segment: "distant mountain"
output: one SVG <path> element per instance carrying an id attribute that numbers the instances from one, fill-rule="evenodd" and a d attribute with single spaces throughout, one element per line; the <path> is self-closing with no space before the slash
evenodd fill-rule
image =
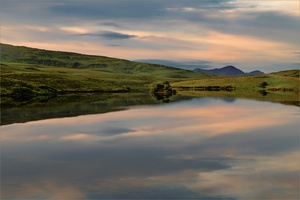
<path id="1" fill-rule="evenodd" d="M 245 74 L 247 75 L 256 75 L 263 74 L 265 73 L 258 70 L 254 70 L 256 71 L 252 71 L 248 73 Z"/>
<path id="2" fill-rule="evenodd" d="M 203 72 L 208 74 L 221 75 L 232 76 L 236 76 L 253 75 L 264 74 L 264 73 L 258 70 L 253 71 L 248 73 L 246 73 L 239 69 L 235 67 L 230 65 L 231 66 L 226 66 L 222 68 L 217 68 L 209 70 L 202 69 L 198 68 L 194 69 L 195 72 Z"/>

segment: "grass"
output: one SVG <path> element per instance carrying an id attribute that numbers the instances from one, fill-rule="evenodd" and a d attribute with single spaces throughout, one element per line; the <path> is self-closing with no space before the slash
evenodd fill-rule
<path id="1" fill-rule="evenodd" d="M 278 102 L 290 105 L 295 105 L 299 106 L 299 88 L 300 84 L 299 73 L 300 70 L 290 70 L 268 74 L 251 76 L 225 77 L 220 77 L 200 79 L 195 79 L 180 81 L 176 81 L 170 84 L 174 87 L 180 89 L 180 87 L 186 87 L 190 89 L 187 91 L 180 91 L 180 93 L 189 96 L 202 97 L 206 97 L 211 96 L 211 97 L 234 98 L 245 98 L 256 99 L 266 101 Z M 202 86 L 231 86 L 236 88 L 236 90 L 228 92 L 229 91 L 195 91 L 195 87 L 199 87 Z M 272 91 L 273 88 L 281 88 L 281 91 Z M 264 87 L 260 86 L 265 82 L 268 84 Z M 288 89 L 288 91 L 284 91 L 283 88 Z"/>
<path id="2" fill-rule="evenodd" d="M 299 70 L 290 70 L 263 75 L 230 77 L 210 75 L 200 72 L 196 72 L 160 65 L 136 62 L 120 59 L 101 56 L 93 56 L 67 52 L 50 51 L 38 49 L 1 44 L 1 96 L 6 97 L 16 96 L 24 94 L 30 98 L 33 96 L 49 96 L 58 94 L 88 92 L 120 92 L 139 91 L 148 92 L 151 86 L 156 83 L 164 81 L 169 81 L 173 88 L 187 87 L 191 88 L 203 86 L 231 86 L 237 89 L 233 94 L 239 97 L 247 97 L 254 98 L 261 95 L 258 91 L 276 88 L 287 88 L 294 91 L 299 89 Z M 230 93 L 214 92 L 198 92 L 197 96 L 226 95 Z M 275 98 L 279 98 L 279 96 L 288 95 L 283 93 L 276 93 Z M 291 99 L 299 99 L 299 96 L 291 95 Z M 266 87 L 260 87 L 264 82 L 268 83 Z"/>
<path id="3" fill-rule="evenodd" d="M 210 86 L 231 86 L 235 87 L 239 90 L 243 91 L 256 90 L 256 91 L 264 89 L 273 88 L 280 88 L 299 89 L 299 77 L 288 76 L 288 71 L 283 72 L 285 73 L 278 72 L 278 73 L 251 76 L 217 77 L 213 78 L 195 79 L 180 81 L 176 81 L 172 83 L 172 86 L 177 87 L 189 87 Z M 266 88 L 262 88 L 261 85 L 264 81 L 268 84 Z M 291 70 L 289 73 L 292 74 L 300 70 Z"/>
<path id="4" fill-rule="evenodd" d="M 36 95 L 47 95 L 51 94 L 50 88 L 54 89 L 57 93 L 82 92 L 123 92 L 132 91 L 148 91 L 151 85 L 156 82 L 165 81 L 183 80 L 183 78 L 174 78 L 157 76 L 142 74 L 128 74 L 104 72 L 93 68 L 76 69 L 63 67 L 55 67 L 33 64 L 1 62 L 1 96 L 10 96 L 18 88 L 29 88 Z"/>
<path id="5" fill-rule="evenodd" d="M 212 76 L 201 72 L 195 72 L 188 70 L 180 69 L 162 65 L 145 63 L 139 62 L 128 61 L 128 60 L 99 56 L 86 55 L 74 53 L 66 52 L 52 51 L 30 48 L 26 47 L 14 46 L 6 44 L 1 44 L 1 62 L 17 63 L 28 64 L 32 64 L 27 68 L 31 68 L 31 70 L 35 70 L 42 66 L 47 66 L 60 68 L 83 69 L 88 69 L 101 72 L 107 72 L 120 74 L 135 75 L 143 75 L 159 77 L 170 78 L 188 78 L 193 77 L 195 78 L 208 77 Z"/>
<path id="6" fill-rule="evenodd" d="M 106 72 L 96 71 L 89 69 L 81 69 L 81 70 L 69 68 L 48 67 L 42 66 L 34 66 L 31 64 L 7 63 L 1 66 L 1 95 L 7 95 L 12 93 L 13 89 L 19 87 L 25 87 L 30 88 L 38 92 L 37 89 L 42 86 L 47 86 L 55 89 L 59 92 L 76 91 L 107 91 L 105 92 L 123 90 L 129 87 L 136 89 L 138 89 L 145 86 L 143 85 L 152 82 L 156 78 L 146 77 L 138 77 L 133 75 L 115 74 Z"/>
<path id="7" fill-rule="evenodd" d="M 86 92 L 119 92 L 138 91 L 143 91 L 148 90 L 149 84 L 159 81 L 166 80 L 170 81 L 174 79 L 181 80 L 188 78 L 201 78 L 210 76 L 201 72 L 197 72 L 160 65 L 138 62 L 134 62 L 126 60 L 101 56 L 84 55 L 75 53 L 43 50 L 18 46 L 14 46 L 5 44 L 1 44 L 1 96 L 24 96 L 51 95 L 55 93 Z"/>

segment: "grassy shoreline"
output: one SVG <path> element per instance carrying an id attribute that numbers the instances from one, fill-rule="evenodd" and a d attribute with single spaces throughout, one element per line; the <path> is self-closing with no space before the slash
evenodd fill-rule
<path id="1" fill-rule="evenodd" d="M 237 97 L 249 96 L 249 93 L 264 91 L 270 94 L 273 93 L 282 97 L 285 91 L 299 91 L 299 70 L 290 70 L 268 74 L 249 76 L 235 76 L 233 77 L 209 75 L 201 72 L 197 72 L 160 65 L 129 61 L 120 59 L 97 56 L 84 55 L 75 53 L 51 51 L 1 44 L 1 60 L 0 64 L 1 70 L 1 97 L 11 97 L 16 100 L 20 101 L 44 96 L 49 97 L 66 94 L 87 93 L 109 93 L 148 92 L 153 84 L 164 81 L 168 81 L 174 89 L 181 90 L 185 88 L 194 92 L 201 87 L 203 91 L 198 91 L 198 96 L 208 95 L 206 96 L 220 95 L 221 91 L 217 94 L 212 92 L 210 93 L 204 90 L 213 90 L 225 88 L 233 88 Z M 292 99 L 296 99 L 297 95 L 293 95 Z"/>

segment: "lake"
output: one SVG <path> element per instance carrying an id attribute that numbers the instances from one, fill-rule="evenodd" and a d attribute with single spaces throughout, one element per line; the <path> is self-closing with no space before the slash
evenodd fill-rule
<path id="1" fill-rule="evenodd" d="M 0 126 L 1 144 L 1 199 L 165 199 L 299 199 L 299 168 L 300 164 L 299 137 L 299 107 L 277 103 L 244 99 L 203 97 L 205 98 L 183 98 L 173 102 L 161 104 L 146 103 L 134 105 L 115 105 L 115 109 L 106 110 L 101 112 L 69 117 L 52 117 L 24 123 L 12 123 Z M 74 106 L 72 112 L 82 108 Z M 89 102 L 95 107 L 99 102 Z M 20 114 L 14 116 L 17 121 Z M 55 107 L 51 108 L 55 113 Z"/>

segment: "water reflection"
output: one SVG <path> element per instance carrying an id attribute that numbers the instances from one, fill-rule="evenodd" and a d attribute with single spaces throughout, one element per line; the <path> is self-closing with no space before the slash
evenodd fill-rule
<path id="1" fill-rule="evenodd" d="M 170 96 L 171 98 L 172 94 L 163 94 L 155 93 L 151 93 L 152 98 L 153 97 L 158 101 L 162 101 L 164 103 L 169 103 L 170 101 Z"/>
<path id="2" fill-rule="evenodd" d="M 68 117 L 90 114 L 96 114 L 117 111 L 127 109 L 125 108 L 129 106 L 140 105 L 148 105 L 161 103 L 147 93 L 124 93 L 105 93 L 103 94 L 86 94 L 82 95 L 78 94 L 58 96 L 52 99 L 47 102 L 38 101 L 22 102 L 21 103 L 12 101 L 8 98 L 1 98 L 1 125 L 5 125 L 14 123 L 18 123 L 44 119 Z M 172 101 L 178 101 L 182 100 L 191 99 L 191 97 L 177 95 L 172 97 Z"/>
<path id="3" fill-rule="evenodd" d="M 200 98 L 191 100 L 153 106 L 140 106 L 117 112 L 31 122 L 23 124 L 8 125 L 0 127 L 1 133 L 2 169 L 2 199 L 127 199 L 149 198 L 174 199 L 193 198 L 208 199 L 299 199 L 299 124 L 299 108 L 264 102 L 245 100 L 226 101 L 214 98 Z"/>

